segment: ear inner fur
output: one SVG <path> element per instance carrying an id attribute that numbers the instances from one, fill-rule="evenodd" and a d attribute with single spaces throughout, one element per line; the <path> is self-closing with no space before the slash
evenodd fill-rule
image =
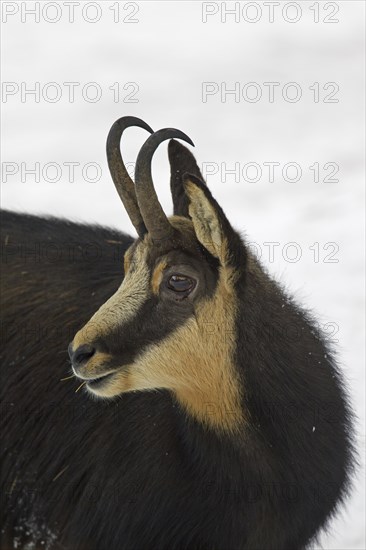
<path id="1" fill-rule="evenodd" d="M 201 188 L 193 181 L 191 176 L 186 176 L 184 184 L 186 192 L 190 200 L 189 207 L 189 212 L 193 222 L 197 238 L 209 252 L 219 259 L 223 266 L 228 262 L 227 248 L 227 241 L 224 235 L 219 214 L 212 203 L 207 197 Z"/>

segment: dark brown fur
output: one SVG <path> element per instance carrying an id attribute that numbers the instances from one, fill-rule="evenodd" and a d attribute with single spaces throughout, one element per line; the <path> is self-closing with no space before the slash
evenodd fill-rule
<path id="1" fill-rule="evenodd" d="M 152 275 L 161 258 L 191 254 L 200 267 L 197 276 L 208 280 L 201 297 L 176 307 L 162 303 L 162 283 L 132 319 L 99 337 L 100 352 L 109 353 L 117 367 L 136 377 L 133 365 L 138 365 L 139 377 L 150 364 L 153 372 L 180 361 L 178 352 L 166 342 L 182 332 L 196 313 L 221 303 L 212 328 L 207 317 L 201 341 L 213 358 L 198 356 L 178 373 L 172 367 L 171 387 L 139 392 L 128 392 L 113 400 L 93 400 L 74 379 L 59 381 L 68 375 L 67 344 L 103 303 L 117 290 L 123 277 L 123 256 L 133 239 L 112 230 L 12 213 L 3 214 L 2 378 L 1 383 L 3 544 L 19 536 L 23 546 L 29 540 L 50 550 L 60 547 L 71 550 L 299 550 L 305 548 L 328 522 L 347 493 L 352 465 L 352 423 L 343 383 L 333 355 L 311 318 L 274 282 L 254 259 L 200 179 L 200 173 L 191 154 L 175 141 L 170 146 L 175 215 L 192 218 L 196 237 L 181 227 L 181 239 L 162 247 L 150 247 L 148 265 Z M 192 357 L 198 346 L 186 337 L 182 356 Z M 153 344 L 160 355 L 154 363 L 142 360 Z M 226 390 L 228 382 L 236 395 L 228 400 Z M 180 379 L 192 380 L 181 392 Z M 125 264 L 133 271 L 133 253 Z M 183 182 L 186 169 L 193 174 Z M 203 391 L 208 387 L 215 388 L 215 394 Z M 172 357 L 163 357 L 169 348 Z"/>

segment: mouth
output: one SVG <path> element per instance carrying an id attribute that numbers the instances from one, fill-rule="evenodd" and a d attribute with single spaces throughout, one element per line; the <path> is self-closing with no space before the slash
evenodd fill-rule
<path id="1" fill-rule="evenodd" d="M 114 372 L 92 379 L 83 380 L 86 382 L 86 387 L 91 390 L 96 390 L 101 388 L 114 376 L 115 372 Z"/>

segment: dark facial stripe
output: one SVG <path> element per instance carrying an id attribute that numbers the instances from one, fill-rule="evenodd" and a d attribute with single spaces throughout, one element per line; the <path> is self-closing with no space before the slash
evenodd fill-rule
<path id="1" fill-rule="evenodd" d="M 105 370 L 115 367 L 121 367 L 132 363 L 139 354 L 142 354 L 149 345 L 158 343 L 185 323 L 188 318 L 194 315 L 193 304 L 190 308 L 185 304 L 183 308 L 178 302 L 175 306 L 175 310 L 168 316 L 164 306 L 157 296 L 151 296 L 142 305 L 132 319 L 110 330 L 97 344 L 100 350 L 111 355 L 111 362 L 105 365 Z"/>

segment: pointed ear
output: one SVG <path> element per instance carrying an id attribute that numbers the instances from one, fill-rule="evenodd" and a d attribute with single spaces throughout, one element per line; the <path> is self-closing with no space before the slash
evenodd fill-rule
<path id="1" fill-rule="evenodd" d="M 244 248 L 238 235 L 231 226 L 222 209 L 213 197 L 205 184 L 198 178 L 194 175 L 188 174 L 184 174 L 183 181 L 184 188 L 189 202 L 189 213 L 192 220 L 197 238 L 203 246 L 225 266 L 232 265 L 240 265 Z"/>
<path id="2" fill-rule="evenodd" d="M 189 217 L 188 206 L 189 202 L 184 190 L 183 183 L 183 175 L 187 172 L 203 180 L 202 176 L 195 159 L 191 152 L 179 142 L 175 140 L 170 140 L 168 148 L 168 152 L 171 169 L 171 178 L 170 182 L 174 211 L 174 215 Z"/>

